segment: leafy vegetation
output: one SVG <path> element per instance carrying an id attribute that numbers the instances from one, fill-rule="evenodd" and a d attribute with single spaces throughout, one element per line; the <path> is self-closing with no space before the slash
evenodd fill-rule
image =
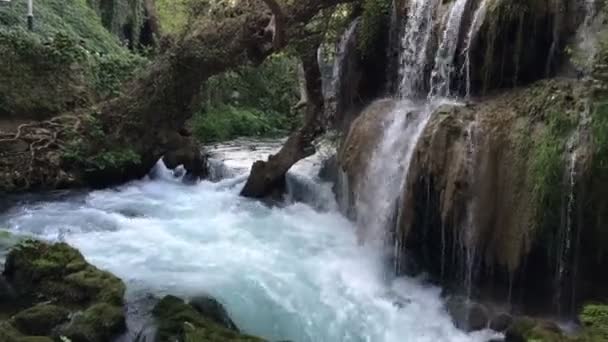
<path id="1" fill-rule="evenodd" d="M 87 172 L 102 171 L 106 169 L 120 169 L 129 165 L 135 165 L 141 162 L 140 156 L 131 148 L 127 146 L 107 146 L 104 142 L 104 138 L 106 134 L 103 130 L 96 116 L 92 115 L 88 118 L 87 126 L 90 128 L 87 130 L 88 136 L 84 137 L 80 136 L 75 136 L 71 139 L 69 144 L 62 154 L 62 158 L 64 162 L 72 164 Z"/>
<path id="2" fill-rule="evenodd" d="M 96 13 L 82 0 L 71 0 L 65 1 L 51 0 L 36 3 L 36 13 L 35 30 L 31 32 L 25 29 L 26 1 L 18 0 L 0 6 L 0 54 L 4 57 L 0 69 L 0 115 L 18 118 L 44 119 L 54 115 L 67 112 L 79 107 L 86 106 L 103 97 L 117 94 L 120 84 L 147 61 L 143 58 L 130 52 L 111 34 L 105 29 Z"/>
<path id="3" fill-rule="evenodd" d="M 387 18 L 390 12 L 391 0 L 365 0 L 363 3 L 362 26 L 360 30 L 359 49 L 365 54 L 369 53 L 382 30 L 383 25 L 387 24 Z"/>
<path id="4" fill-rule="evenodd" d="M 85 0 L 46 0 L 35 2 L 35 17 L 34 34 L 43 40 L 53 37 L 59 33 L 80 42 L 86 50 L 101 53 L 120 53 L 122 49 L 117 38 L 104 28 L 100 19 L 92 8 L 88 6 Z M 7 28 L 26 28 L 27 0 L 14 0 L 9 3 L 0 5 L 0 26 Z"/>
<path id="5" fill-rule="evenodd" d="M 257 68 L 245 67 L 210 79 L 204 91 L 204 109 L 194 115 L 193 120 L 194 134 L 203 142 L 226 140 L 240 136 L 272 136 L 284 133 L 290 129 L 298 119 L 297 115 L 291 113 L 291 107 L 298 101 L 296 69 L 297 64 L 295 59 L 285 55 L 281 55 L 271 58 Z"/>

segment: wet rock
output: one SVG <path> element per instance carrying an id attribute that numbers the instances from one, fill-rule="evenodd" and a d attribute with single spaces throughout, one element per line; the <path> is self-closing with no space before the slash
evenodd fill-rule
<path id="1" fill-rule="evenodd" d="M 87 263 L 81 253 L 77 250 L 64 243 L 50 244 L 32 240 L 27 240 L 11 250 L 7 258 L 4 275 L 21 297 L 36 297 L 61 303 L 87 306 L 95 302 L 105 302 L 122 307 L 125 285 L 121 280 L 110 273 L 99 269 Z"/>
<path id="2" fill-rule="evenodd" d="M 51 244 L 27 239 L 14 247 L 7 256 L 6 265 L 3 275 L 9 285 L 16 290 L 12 306 L 20 308 L 10 321 L 4 323 L 4 335 L 0 334 L 0 341 L 18 342 L 33 341 L 46 341 L 50 338 L 68 337 L 72 342 L 102 342 L 109 341 L 126 329 L 123 309 L 124 283 L 118 278 L 87 263 L 80 252 L 64 243 Z"/>
<path id="3" fill-rule="evenodd" d="M 236 325 L 229 316 L 223 305 L 215 299 L 211 297 L 207 296 L 200 296 L 192 299 L 189 304 L 197 310 L 203 316 L 228 329 L 233 330 L 238 332 L 239 330 Z"/>
<path id="4" fill-rule="evenodd" d="M 456 296 L 449 299 L 447 303 L 447 309 L 456 327 L 462 330 L 469 332 L 483 329 L 487 327 L 489 318 L 488 311 L 483 305 L 474 302 L 462 296 Z"/>
<path id="5" fill-rule="evenodd" d="M 503 332 L 507 330 L 511 324 L 512 324 L 513 320 L 512 316 L 507 313 L 499 313 L 493 317 L 492 318 L 490 322 L 490 329 L 495 330 L 493 331 Z"/>
<path id="6" fill-rule="evenodd" d="M 166 153 L 163 157 L 163 161 L 167 168 L 172 169 L 175 169 L 182 164 L 187 173 L 187 176 L 193 179 L 204 178 L 208 175 L 206 156 L 202 154 L 199 146 L 191 138 L 181 137 L 182 144 Z"/>
<path id="7" fill-rule="evenodd" d="M 558 326 L 552 322 L 542 320 L 538 320 L 528 317 L 519 317 L 514 320 L 512 324 L 505 333 L 505 342 L 526 342 L 531 340 L 548 341 L 561 341 L 565 338 Z"/>
<path id="8" fill-rule="evenodd" d="M 0 322 L 0 341 L 5 342 L 53 342 L 53 339 L 48 337 L 36 336 L 25 336 L 20 333 L 11 325 L 7 322 Z"/>
<path id="9" fill-rule="evenodd" d="M 66 308 L 50 304 L 40 304 L 22 311 L 15 315 L 12 320 L 13 325 L 21 332 L 28 335 L 49 335 L 54 328 L 67 320 L 70 313 Z"/>
<path id="10" fill-rule="evenodd" d="M 90 307 L 83 312 L 76 314 L 68 325 L 60 329 L 59 335 L 66 336 L 73 342 L 102 342 L 111 340 L 112 337 L 118 335 L 126 329 L 124 315 L 122 307 L 115 306 L 105 303 L 99 303 Z"/>
<path id="11" fill-rule="evenodd" d="M 6 280 L 3 276 L 0 275 L 0 303 L 3 303 L 15 299 L 15 293 L 11 286 Z"/>
<path id="12" fill-rule="evenodd" d="M 157 322 L 158 326 L 157 336 L 155 340 L 159 342 L 170 341 L 206 341 L 213 342 L 236 341 L 264 341 L 258 338 L 241 334 L 216 323 L 213 318 L 207 317 L 203 315 L 193 306 L 174 296 L 166 296 L 157 303 L 153 310 L 153 314 Z M 206 305 L 216 306 L 207 301 Z"/>

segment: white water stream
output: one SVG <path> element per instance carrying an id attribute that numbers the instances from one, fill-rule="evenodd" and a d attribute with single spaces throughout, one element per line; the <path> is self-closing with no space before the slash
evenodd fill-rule
<path id="1" fill-rule="evenodd" d="M 155 171 L 156 178 L 136 181 L 117 188 L 70 195 L 55 199 L 20 203 L 0 216 L 0 225 L 15 233 L 26 234 L 53 241 L 63 240 L 77 247 L 90 262 L 119 276 L 127 283 L 129 300 L 134 300 L 147 293 L 155 295 L 170 294 L 185 296 L 208 293 L 220 300 L 243 331 L 273 340 L 328 342 L 341 341 L 394 341 L 437 342 L 486 341 L 491 333 L 466 334 L 456 329 L 445 311 L 439 288 L 428 285 L 419 279 L 401 278 L 385 282 L 381 252 L 371 246 L 358 246 L 353 225 L 330 206 L 321 211 L 303 202 L 273 208 L 238 196 L 247 170 L 237 167 L 274 148 L 263 144 L 239 149 L 233 144 L 216 147 L 216 155 L 234 175 L 217 183 L 205 181 L 195 185 L 184 185 L 160 164 Z M 317 162 L 313 159 L 301 164 L 293 171 L 315 183 L 315 176 L 306 173 L 316 170 Z"/>

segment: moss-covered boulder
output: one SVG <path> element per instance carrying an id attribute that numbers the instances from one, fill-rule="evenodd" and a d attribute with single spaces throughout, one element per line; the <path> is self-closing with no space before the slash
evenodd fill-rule
<path id="1" fill-rule="evenodd" d="M 32 240 L 27 240 L 16 247 L 10 252 L 7 258 L 4 274 L 8 281 L 11 282 L 20 296 L 35 296 L 65 304 L 87 306 L 96 302 L 103 302 L 119 306 L 123 304 L 125 285 L 121 280 L 110 273 L 99 269 L 87 263 L 80 252 L 64 243 L 50 244 Z"/>
<path id="2" fill-rule="evenodd" d="M 4 327 L 4 336 L 0 334 L 0 341 L 14 341 L 19 342 L 39 336 L 56 339 L 64 336 L 75 342 L 101 342 L 108 341 L 125 330 L 125 316 L 123 310 L 124 283 L 116 277 L 89 264 L 79 251 L 64 243 L 49 244 L 41 241 L 25 240 L 13 248 L 8 255 L 3 275 L 7 282 L 14 290 L 16 297 L 14 306 L 22 306 L 16 313 L 9 313 L 10 319 L 2 323 Z"/>
<path id="3" fill-rule="evenodd" d="M 40 304 L 17 313 L 11 320 L 13 325 L 20 331 L 26 334 L 33 335 L 45 335 L 50 334 L 53 328 L 68 320 L 69 310 L 60 306 L 49 304 Z"/>
<path id="4" fill-rule="evenodd" d="M 118 335 L 126 329 L 123 308 L 105 303 L 100 303 L 92 306 L 82 312 L 76 314 L 68 325 L 59 329 L 59 335 L 65 336 L 74 342 L 102 342 L 111 340 L 112 337 Z"/>
<path id="5" fill-rule="evenodd" d="M 166 296 L 154 307 L 153 313 L 158 325 L 158 332 L 155 340 L 159 342 L 172 341 L 188 342 L 201 341 L 218 342 L 231 341 L 264 341 L 256 337 L 241 334 L 237 331 L 229 329 L 215 322 L 213 317 L 206 317 L 193 306 L 188 304 L 181 299 L 174 296 Z"/>
<path id="6" fill-rule="evenodd" d="M 505 333 L 505 340 L 508 342 L 520 342 L 535 341 L 552 342 L 571 341 L 571 339 L 562 333 L 562 332 L 556 324 L 548 321 L 538 320 L 528 317 L 520 317 L 515 319 L 512 325 Z"/>

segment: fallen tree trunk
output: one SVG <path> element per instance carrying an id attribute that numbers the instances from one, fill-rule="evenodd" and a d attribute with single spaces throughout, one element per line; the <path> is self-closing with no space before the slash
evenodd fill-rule
<path id="1" fill-rule="evenodd" d="M 320 11 L 339 4 L 356 0 L 298 0 L 282 6 L 275 0 L 247 0 L 230 9 L 224 18 L 201 19 L 197 24 L 191 25 L 193 29 L 174 43 L 162 42 L 161 46 L 165 51 L 141 75 L 124 86 L 123 95 L 72 115 L 77 118 L 64 126 L 52 122 L 33 124 L 18 134 L 0 131 L 0 191 L 14 191 L 89 185 L 106 185 L 143 176 L 162 155 L 190 142 L 190 138 L 179 133 L 196 108 L 201 87 L 209 77 L 246 64 L 259 64 L 269 55 L 284 47 L 288 38 L 294 40 L 302 37 L 305 25 Z M 303 135 L 292 142 L 300 146 L 308 146 L 308 138 Z"/>
<path id="2" fill-rule="evenodd" d="M 291 135 L 277 154 L 271 155 L 267 161 L 257 161 L 253 164 L 251 172 L 245 185 L 241 192 L 241 196 L 256 198 L 281 195 L 285 189 L 285 176 L 288 170 L 297 162 L 315 153 L 314 140 L 322 134 L 324 130 L 323 120 L 324 104 L 322 89 L 322 80 L 317 58 L 317 50 L 319 46 L 319 40 L 317 42 L 301 53 L 306 89 L 306 110 L 303 127 Z"/>

